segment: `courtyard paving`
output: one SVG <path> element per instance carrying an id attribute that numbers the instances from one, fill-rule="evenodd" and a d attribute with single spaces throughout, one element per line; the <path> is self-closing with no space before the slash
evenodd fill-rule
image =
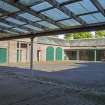
<path id="1" fill-rule="evenodd" d="M 34 69 L 33 71 L 29 70 L 28 68 L 26 69 L 15 67 L 11 67 L 1 66 L 0 69 L 0 105 L 105 105 L 105 63 L 79 63 L 77 64 L 55 64 L 50 64 L 36 65 L 37 68 L 38 68 L 39 65 L 40 70 L 38 69 Z M 50 72 L 48 72 L 49 67 L 50 68 Z M 43 70 L 43 67 L 47 67 L 45 68 Z"/>

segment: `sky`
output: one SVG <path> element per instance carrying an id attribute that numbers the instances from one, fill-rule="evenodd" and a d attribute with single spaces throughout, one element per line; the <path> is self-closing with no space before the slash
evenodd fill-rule
<path id="1" fill-rule="evenodd" d="M 64 34 L 60 35 L 57 36 L 61 39 L 64 39 Z"/>

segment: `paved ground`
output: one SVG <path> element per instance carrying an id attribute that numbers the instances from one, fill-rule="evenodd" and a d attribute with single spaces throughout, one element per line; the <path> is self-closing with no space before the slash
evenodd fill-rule
<path id="1" fill-rule="evenodd" d="M 67 64 L 67 68 L 64 70 L 60 71 L 58 70 L 50 72 L 40 71 L 39 70 L 31 71 L 27 69 L 21 69 L 13 67 L 0 67 L 0 105 L 105 105 L 105 64 L 103 63 L 85 63 L 81 64 L 75 64 L 74 67 Z M 57 67 L 54 65 L 49 65 L 53 68 L 52 69 Z M 58 65 L 56 66 L 60 66 L 61 67 L 62 66 Z M 40 79 L 41 81 L 41 82 L 39 81 Z"/>
<path id="2" fill-rule="evenodd" d="M 37 64 L 39 63 L 34 63 L 34 68 L 33 66 L 34 70 L 47 71 L 47 72 L 60 71 L 66 69 L 72 68 L 76 68 L 78 65 L 74 63 L 72 63 L 69 61 L 62 63 L 54 63 L 56 64 L 50 63 L 43 63 Z M 26 63 L 17 63 L 19 64 L 15 63 L 17 64 L 9 64 L 8 66 L 8 64 L 4 64 L 4 66 L 7 65 L 6 66 L 13 67 L 24 68 L 29 69 L 30 68 L 30 64 L 28 63 L 24 64 Z M 1 66 L 3 66 L 2 64 Z"/>

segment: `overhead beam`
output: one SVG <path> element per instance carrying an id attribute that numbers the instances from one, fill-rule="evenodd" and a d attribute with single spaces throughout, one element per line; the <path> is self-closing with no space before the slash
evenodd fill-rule
<path id="1" fill-rule="evenodd" d="M 2 41 L 16 39 L 28 38 L 35 37 L 46 36 L 50 36 L 62 34 L 71 33 L 84 32 L 92 31 L 101 30 L 105 30 L 105 23 L 100 23 L 102 24 L 96 24 L 87 26 L 83 26 L 75 28 L 67 29 L 62 29 L 51 31 L 42 32 L 38 33 L 33 33 L 29 34 L 25 35 L 27 34 L 15 36 L 10 37 L 6 37 L 0 38 L 0 41 Z"/>
<path id="2" fill-rule="evenodd" d="M 60 6 L 68 5 L 69 4 L 82 1 L 83 0 L 70 0 L 66 1 L 60 4 Z"/>
<path id="3" fill-rule="evenodd" d="M 52 5 L 54 5 L 52 6 L 58 9 L 64 13 L 71 18 L 75 19 L 76 21 L 83 25 L 85 25 L 87 23 L 79 17 L 78 17 L 71 11 L 64 6 L 62 6 L 55 0 L 44 0 L 50 3 Z"/>
<path id="4" fill-rule="evenodd" d="M 104 15 L 105 17 L 105 10 L 104 9 L 98 1 L 99 0 L 91 0 L 91 1 L 99 11 L 100 13 L 101 11 L 102 15 Z"/>

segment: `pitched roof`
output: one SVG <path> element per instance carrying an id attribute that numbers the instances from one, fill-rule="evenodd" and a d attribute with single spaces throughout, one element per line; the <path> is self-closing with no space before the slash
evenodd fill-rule
<path id="1" fill-rule="evenodd" d="M 76 40 L 72 40 L 68 41 L 66 40 L 53 37 L 41 36 L 43 37 L 38 37 L 37 43 L 40 44 L 55 45 L 61 46 L 72 47 L 83 47 L 87 46 L 85 47 L 99 46 L 105 46 L 105 38 L 93 39 L 81 39 L 77 40 L 76 38 Z"/>
<path id="2" fill-rule="evenodd" d="M 45 44 L 52 45 L 65 46 L 69 46 L 69 42 L 66 40 L 53 37 L 41 36 L 43 37 L 38 37 L 37 43 L 40 44 Z"/>

